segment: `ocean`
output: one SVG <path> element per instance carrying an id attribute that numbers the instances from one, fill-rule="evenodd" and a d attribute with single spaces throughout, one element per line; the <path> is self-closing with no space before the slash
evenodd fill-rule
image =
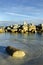
<path id="1" fill-rule="evenodd" d="M 0 33 L 0 65 L 43 65 L 43 33 L 41 34 L 42 33 L 38 34 L 38 33 L 33 34 L 29 33 L 30 34 L 25 34 L 11 33 Z M 21 58 L 16 59 L 18 58 L 14 58 L 8 55 L 5 50 L 7 46 L 12 46 L 19 49 L 23 50 L 26 54 L 25 57 Z"/>

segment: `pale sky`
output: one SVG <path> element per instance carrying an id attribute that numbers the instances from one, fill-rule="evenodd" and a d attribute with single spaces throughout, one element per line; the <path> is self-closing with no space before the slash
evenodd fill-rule
<path id="1" fill-rule="evenodd" d="M 0 0 L 0 24 L 1 22 L 1 21 L 11 21 L 15 22 L 13 21 L 17 22 L 15 21 L 20 22 L 21 20 L 21 22 L 25 20 L 27 20 L 29 24 L 30 22 L 37 23 L 43 23 L 43 0 Z M 4 23 L 6 22 L 2 22 L 3 23 Z"/>

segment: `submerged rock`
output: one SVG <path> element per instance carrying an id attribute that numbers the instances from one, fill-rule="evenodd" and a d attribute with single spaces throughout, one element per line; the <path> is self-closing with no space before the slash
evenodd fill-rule
<path id="1" fill-rule="evenodd" d="M 14 48 L 10 46 L 9 46 L 7 47 L 6 48 L 6 52 L 13 57 L 19 58 L 23 58 L 25 56 L 25 52 L 21 50 Z"/>

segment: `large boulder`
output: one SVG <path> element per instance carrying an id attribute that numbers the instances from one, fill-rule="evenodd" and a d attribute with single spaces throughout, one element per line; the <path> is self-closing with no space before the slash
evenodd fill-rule
<path id="1" fill-rule="evenodd" d="M 23 58 L 25 56 L 25 52 L 21 50 L 14 48 L 10 46 L 9 46 L 7 47 L 6 48 L 6 52 L 13 57 L 19 58 Z"/>

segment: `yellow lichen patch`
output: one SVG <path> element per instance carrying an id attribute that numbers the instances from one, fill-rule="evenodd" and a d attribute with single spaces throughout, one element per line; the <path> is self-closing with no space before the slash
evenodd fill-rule
<path id="1" fill-rule="evenodd" d="M 12 56 L 18 58 L 23 58 L 25 56 L 25 52 L 23 51 L 18 51 L 14 52 Z"/>

